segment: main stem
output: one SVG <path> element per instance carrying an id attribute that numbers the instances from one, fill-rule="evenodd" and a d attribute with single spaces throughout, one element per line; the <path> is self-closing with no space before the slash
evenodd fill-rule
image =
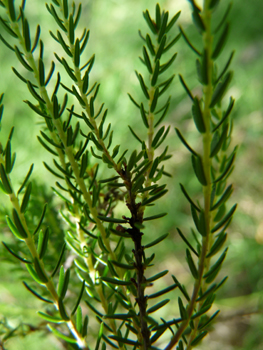
<path id="1" fill-rule="evenodd" d="M 211 120 L 210 105 L 213 91 L 212 78 L 213 67 L 212 52 L 212 47 L 213 37 L 211 31 L 211 11 L 209 8 L 209 0 L 204 0 L 203 10 L 200 14 L 205 26 L 205 30 L 203 34 L 204 52 L 206 52 L 207 58 L 207 85 L 204 86 L 203 91 L 203 98 L 204 102 L 203 115 L 206 131 L 203 135 L 203 152 L 202 161 L 207 185 L 203 187 L 204 208 L 204 212 L 206 228 L 206 236 L 202 236 L 202 244 L 198 268 L 198 278 L 195 283 L 192 295 L 187 309 L 188 319 L 182 322 L 178 330 L 165 349 L 166 350 L 170 350 L 177 344 L 188 325 L 195 310 L 197 305 L 196 298 L 197 300 L 200 289 L 204 290 L 203 286 L 204 282 L 203 278 L 204 272 L 208 267 L 206 257 L 209 248 L 211 232 L 210 231 L 211 222 L 210 205 L 210 201 L 212 188 L 211 177 L 211 160 L 210 156 L 211 138 L 210 124 Z M 189 350 L 192 348 L 191 343 L 196 336 L 199 317 L 194 323 L 195 326 L 190 336 L 187 348 Z"/>

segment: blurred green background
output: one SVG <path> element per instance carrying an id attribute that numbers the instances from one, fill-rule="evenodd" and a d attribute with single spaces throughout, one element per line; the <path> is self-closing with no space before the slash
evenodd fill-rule
<path id="1" fill-rule="evenodd" d="M 262 20 L 263 4 L 262 0 L 234 1 L 230 15 L 231 33 L 220 62 L 224 62 L 234 48 L 235 54 L 231 67 L 235 74 L 228 93 L 236 99 L 233 115 L 234 127 L 232 146 L 239 145 L 235 169 L 231 177 L 235 190 L 229 205 L 238 202 L 238 208 L 228 232 L 228 255 L 220 275 L 230 277 L 218 295 L 213 309 L 220 308 L 221 312 L 213 331 L 198 348 L 208 350 L 238 350 L 263 350 L 262 314 L 263 308 L 263 187 L 262 183 L 263 141 L 263 24 Z M 109 108 L 109 119 L 115 130 L 115 143 L 121 144 L 122 149 L 136 145 L 127 128 L 128 123 L 143 136 L 143 129 L 137 126 L 140 116 L 127 96 L 127 91 L 139 100 L 143 99 L 133 70 L 147 74 L 137 57 L 142 54 L 142 42 L 138 35 L 139 27 L 145 34 L 146 27 L 141 13 L 147 8 L 154 13 L 155 3 L 149 0 L 92 0 L 84 1 L 80 29 L 85 26 L 91 29 L 90 41 L 85 54 L 87 59 L 95 52 L 96 62 L 92 72 L 93 79 L 101 83 L 99 99 Z M 195 71 L 195 56 L 182 39 L 175 47 L 178 56 L 173 66 L 176 77 L 169 91 L 172 97 L 170 112 L 165 121 L 165 125 L 172 125 L 168 140 L 173 156 L 166 168 L 174 175 L 169 182 L 169 194 L 160 201 L 161 211 L 168 211 L 166 218 L 155 223 L 155 232 L 150 228 L 145 231 L 145 242 L 152 240 L 152 236 L 170 232 L 169 237 L 161 246 L 156 258 L 157 270 L 167 269 L 189 288 L 192 281 L 185 263 L 185 248 L 176 231 L 177 226 L 187 235 L 192 224 L 189 213 L 189 207 L 179 188 L 180 181 L 194 197 L 200 189 L 193 175 L 189 154 L 180 143 L 173 130 L 176 125 L 191 142 L 195 142 L 196 131 L 190 116 L 191 104 L 179 82 L 178 73 L 182 74 L 191 88 L 200 90 Z M 4 145 L 11 126 L 15 125 L 13 148 L 17 153 L 16 167 L 12 174 L 17 187 L 26 174 L 31 163 L 35 164 L 33 177 L 38 184 L 54 184 L 55 180 L 44 168 L 42 161 L 48 161 L 49 155 L 39 144 L 36 137 L 39 133 L 38 121 L 30 110 L 22 101 L 28 99 L 32 101 L 25 85 L 15 77 L 10 67 L 13 66 L 25 74 L 13 54 L 1 43 L 0 56 L 0 92 L 5 92 L 5 111 L 2 123 L 1 141 Z M 15 265 L 4 261 L 3 248 L 0 247 L 0 318 L 7 317 L 10 327 L 16 327 L 22 322 L 32 324 L 37 320 L 36 310 L 41 309 L 41 304 L 26 291 L 21 282 L 23 275 Z M 28 0 L 26 12 L 32 27 L 40 22 L 42 29 L 42 39 L 45 44 L 45 58 L 47 63 L 54 59 L 53 51 L 62 52 L 49 36 L 50 29 L 56 32 L 56 27 L 41 0 Z M 44 331 L 40 333 L 33 331 L 26 337 L 10 339 L 7 348 L 11 350 L 49 349 L 63 349 L 58 341 Z M 170 11 L 171 15 L 182 9 L 180 23 L 190 38 L 199 40 L 191 22 L 190 2 L 184 0 L 159 1 L 161 6 Z M 0 241 L 13 242 L 1 218 Z M 223 0 L 214 18 L 217 24 L 229 1 Z M 3 215 L 9 206 L 5 196 L 0 194 L 0 210 Z M 176 297 L 174 303 L 167 310 L 167 317 L 175 317 L 177 312 Z M 163 283 L 172 284 L 172 277 L 167 277 Z M 0 26 L 0 33 L 7 38 L 4 30 Z"/>

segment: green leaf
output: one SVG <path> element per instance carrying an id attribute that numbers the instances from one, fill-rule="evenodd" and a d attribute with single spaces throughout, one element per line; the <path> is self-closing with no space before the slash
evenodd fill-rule
<path id="1" fill-rule="evenodd" d="M 53 5 L 51 3 L 50 8 L 48 4 L 46 4 L 46 6 L 49 12 L 53 17 L 57 23 L 60 28 L 66 33 L 67 33 L 67 30 L 62 21 L 58 16 Z"/>
<path id="2" fill-rule="evenodd" d="M 175 53 L 168 61 L 160 66 L 159 74 L 161 74 L 165 72 L 172 64 L 175 60 L 177 56 L 177 53 Z M 167 83 L 167 87 L 168 87 L 173 79 L 174 78 L 174 74 L 169 80 L 169 85 Z M 164 89 L 162 89 L 162 94 L 164 91 Z"/>
<path id="3" fill-rule="evenodd" d="M 219 102 L 220 102 L 225 93 L 228 86 L 231 80 L 232 80 L 233 74 L 232 72 L 228 72 L 225 76 L 224 80 L 218 84 L 212 96 L 212 99 L 209 107 L 212 108 Z"/>
<path id="4" fill-rule="evenodd" d="M 12 22 L 16 22 L 17 18 L 16 20 L 16 16 L 14 4 L 14 0 L 8 0 L 8 8 L 10 17 Z"/>
<path id="5" fill-rule="evenodd" d="M 195 209 L 199 212 L 200 212 L 200 208 L 196 205 L 190 197 L 182 184 L 180 182 L 180 186 L 182 191 L 186 198 L 192 206 L 194 206 Z"/>
<path id="6" fill-rule="evenodd" d="M 203 307 L 191 317 L 191 321 L 192 320 L 203 315 L 204 314 L 211 308 L 211 303 L 210 305 Z"/>
<path id="7" fill-rule="evenodd" d="M 5 170 L 6 174 L 9 174 L 12 170 L 12 156 L 11 147 L 11 143 L 10 139 L 9 139 L 6 146 L 5 151 Z"/>
<path id="8" fill-rule="evenodd" d="M 155 240 L 150 243 L 149 243 L 145 245 L 144 244 L 144 248 L 149 248 L 159 243 L 165 239 L 169 234 L 170 233 L 165 233 L 167 234 L 162 235 Z M 144 220 L 145 222 L 145 219 Z"/>
<path id="9" fill-rule="evenodd" d="M 222 71 L 218 76 L 215 82 L 215 85 L 219 82 L 227 70 L 230 65 L 234 55 L 235 51 L 232 51 L 231 55 Z"/>
<path id="10" fill-rule="evenodd" d="M 157 219 L 163 217 L 167 215 L 167 213 L 162 213 L 158 214 L 151 216 L 143 218 L 143 221 L 148 221 Z M 162 236 L 168 235 L 169 234 L 166 234 Z"/>
<path id="11" fill-rule="evenodd" d="M 26 18 L 24 18 L 23 21 L 23 34 L 25 45 L 26 50 L 27 52 L 31 52 L 31 43 L 30 34 L 30 30 L 28 22 Z"/>
<path id="12" fill-rule="evenodd" d="M 227 234 L 223 232 L 221 233 L 220 233 L 216 240 L 213 244 L 209 252 L 206 256 L 206 258 L 209 258 L 216 254 L 221 248 L 225 242 L 227 237 Z"/>
<path id="13" fill-rule="evenodd" d="M 151 147 L 152 146 L 154 149 L 155 147 L 156 146 L 158 142 L 165 130 L 165 128 L 163 125 L 158 131 L 154 137 L 152 143 Z"/>
<path id="14" fill-rule="evenodd" d="M 179 79 L 181 83 L 186 91 L 191 100 L 194 101 L 194 98 L 190 90 L 186 84 L 182 76 L 179 74 Z"/>
<path id="15" fill-rule="evenodd" d="M 145 83 L 141 74 L 139 74 L 136 70 L 135 72 L 138 79 L 142 90 L 146 98 L 149 100 L 150 98 L 148 91 L 148 89 L 145 84 Z"/>
<path id="16" fill-rule="evenodd" d="M 15 52 L 17 57 L 20 62 L 28 71 L 33 72 L 33 70 L 26 61 L 23 57 L 23 56 L 18 47 L 16 46 L 14 46 Z"/>
<path id="17" fill-rule="evenodd" d="M 155 62 L 154 69 L 151 80 L 151 86 L 155 86 L 156 85 L 159 74 L 160 66 L 160 62 L 158 58 Z"/>
<path id="18" fill-rule="evenodd" d="M 199 13 L 199 12 L 196 7 L 195 7 L 192 14 L 193 21 L 197 28 L 201 33 L 205 31 L 206 29 L 203 21 Z"/>
<path id="19" fill-rule="evenodd" d="M 165 294 L 175 289 L 178 285 L 177 283 L 175 284 L 174 284 L 156 293 L 149 295 L 148 294 L 148 299 L 151 299 L 156 298 Z"/>
<path id="20" fill-rule="evenodd" d="M 148 33 L 146 36 L 146 42 L 147 46 L 150 51 L 153 57 L 154 55 L 155 57 L 155 51 L 154 46 L 150 37 Z"/>
<path id="21" fill-rule="evenodd" d="M 64 320 L 60 317 L 53 316 L 42 312 L 40 311 L 38 311 L 39 316 L 45 320 L 49 322 L 56 323 L 64 323 Z"/>
<path id="22" fill-rule="evenodd" d="M 179 296 L 178 298 L 178 302 L 180 314 L 182 320 L 186 320 L 188 317 L 188 315 L 186 309 L 183 304 L 182 300 Z"/>
<path id="23" fill-rule="evenodd" d="M 197 344 L 201 342 L 202 339 L 206 336 L 208 332 L 207 331 L 203 331 L 203 332 L 196 336 L 191 343 L 192 348 L 193 347 L 197 345 Z"/>
<path id="24" fill-rule="evenodd" d="M 18 38 L 17 34 L 16 34 L 6 22 L 6 21 L 1 18 L 3 17 L 0 17 L 0 21 L 2 24 L 4 28 L 7 32 L 9 34 L 15 38 Z"/>
<path id="25" fill-rule="evenodd" d="M 168 18 L 169 14 L 168 10 L 167 12 L 164 12 L 161 18 L 161 26 L 159 30 L 158 39 L 159 44 L 160 42 L 160 47 L 161 45 L 162 39 L 164 38 L 167 26 Z"/>
<path id="26" fill-rule="evenodd" d="M 47 248 L 49 236 L 49 230 L 47 227 L 43 236 L 43 240 L 42 238 L 39 248 L 39 258 L 40 260 L 43 259 L 45 253 Z"/>
<path id="27" fill-rule="evenodd" d="M 134 270 L 135 268 L 134 264 L 132 265 L 124 264 L 117 261 L 111 260 L 112 264 L 118 267 L 122 268 L 126 270 Z"/>
<path id="28" fill-rule="evenodd" d="M 219 258 L 210 268 L 208 272 L 204 275 L 203 274 L 203 278 L 208 278 L 210 276 L 221 267 L 221 265 L 223 262 L 226 256 L 228 248 L 226 248 Z"/>
<path id="29" fill-rule="evenodd" d="M 144 206 L 151 204 L 152 202 L 158 199 L 168 192 L 168 190 L 166 189 L 164 190 L 163 190 L 156 194 L 152 196 L 147 199 L 143 200 L 143 201 L 141 205 Z"/>
<path id="30" fill-rule="evenodd" d="M 53 301 L 49 300 L 45 298 L 40 295 L 30 287 L 29 286 L 26 282 L 23 281 L 23 283 L 28 291 L 29 291 L 35 296 L 42 301 L 47 302 L 45 303 L 53 304 Z"/>
<path id="31" fill-rule="evenodd" d="M 199 99 L 196 97 L 195 96 L 192 107 L 192 112 L 194 121 L 197 128 L 200 133 L 205 133 L 206 131 L 206 129 L 204 121 L 203 116 L 200 105 Z"/>
<path id="32" fill-rule="evenodd" d="M 90 304 L 88 300 L 85 300 L 85 302 L 90 309 L 96 314 L 101 317 L 103 317 L 103 316 L 91 303 Z"/>
<path id="33" fill-rule="evenodd" d="M 199 254 L 197 252 L 186 238 L 183 234 L 179 228 L 176 228 L 180 236 L 183 240 L 188 246 L 194 254 L 198 257 L 199 257 Z"/>
<path id="34" fill-rule="evenodd" d="M 219 123 L 216 125 L 212 131 L 213 132 L 215 132 L 224 122 L 227 118 L 231 112 L 234 105 L 235 100 L 231 97 L 230 100 L 229 105 L 227 109 Z"/>
<path id="35" fill-rule="evenodd" d="M 223 47 L 225 46 L 229 31 L 229 24 L 226 24 L 224 29 L 216 44 L 216 45 L 212 54 L 212 59 L 214 59 L 214 60 L 219 56 L 222 51 Z"/>
<path id="36" fill-rule="evenodd" d="M 58 294 L 61 300 L 63 300 L 65 296 L 68 289 L 69 282 L 70 276 L 70 269 L 67 269 L 65 275 L 64 273 L 64 269 L 65 268 L 61 267 L 61 272 L 59 281 Z"/>
<path id="37" fill-rule="evenodd" d="M 68 343 L 72 343 L 76 344 L 77 342 L 77 340 L 62 333 L 55 328 L 48 324 L 48 327 L 53 334 L 58 337 L 64 340 Z"/>
<path id="38" fill-rule="evenodd" d="M 40 95 L 36 92 L 34 87 L 32 83 L 31 83 L 28 79 L 27 84 L 29 91 L 36 100 L 41 104 L 45 104 L 45 102 Z"/>
<path id="39" fill-rule="evenodd" d="M 232 185 L 229 185 L 223 194 L 218 200 L 211 208 L 210 211 L 214 210 L 226 202 L 231 195 L 233 191 L 233 189 Z"/>
<path id="40" fill-rule="evenodd" d="M 49 282 L 48 278 L 46 277 L 45 272 L 44 272 L 38 259 L 39 258 L 35 258 L 34 261 L 35 273 L 36 271 L 37 276 L 41 282 L 45 284 Z"/>
<path id="41" fill-rule="evenodd" d="M 162 277 L 166 275 L 169 271 L 167 270 L 165 270 L 149 278 L 147 278 L 147 283 L 149 283 L 161 278 Z"/>
<path id="42" fill-rule="evenodd" d="M 6 243 L 2 241 L 2 243 L 9 253 L 14 256 L 14 257 L 22 262 L 27 264 L 31 264 L 32 262 L 21 257 L 15 253 L 12 249 L 8 247 Z"/>
<path id="43" fill-rule="evenodd" d="M 16 210 L 16 209 L 13 208 L 13 217 L 14 223 L 18 232 L 19 232 L 19 235 L 25 239 L 29 236 L 28 235 L 21 222 L 19 215 Z"/>
<path id="44" fill-rule="evenodd" d="M 181 37 L 181 33 L 180 33 L 168 44 L 167 45 L 164 49 L 163 53 L 164 51 L 164 53 L 171 49 L 177 42 L 180 38 Z"/>
<path id="45" fill-rule="evenodd" d="M 4 167 L 2 163 L 0 165 L 0 173 L 3 186 L 4 189 L 7 194 L 12 194 L 12 188 L 7 175 Z"/>
<path id="46" fill-rule="evenodd" d="M 163 35 L 161 40 L 157 51 L 155 57 L 155 61 L 160 59 L 164 51 L 165 46 L 167 37 L 165 36 L 167 35 Z"/>
<path id="47" fill-rule="evenodd" d="M 63 10 L 64 16 L 67 20 L 68 16 L 68 0 L 63 0 Z"/>
<path id="48" fill-rule="evenodd" d="M 202 159 L 198 156 L 192 155 L 192 163 L 194 171 L 198 180 L 203 186 L 207 186 L 207 182 L 205 176 L 204 170 L 203 168 Z"/>
<path id="49" fill-rule="evenodd" d="M 23 213 L 25 212 L 29 201 L 32 188 L 32 183 L 29 183 L 27 187 L 24 195 L 23 198 L 20 210 L 22 214 Z"/>
<path id="50" fill-rule="evenodd" d="M 141 343 L 137 341 L 125 338 L 123 338 L 118 336 L 112 335 L 110 335 L 109 338 L 128 345 L 132 345 L 137 347 L 142 344 Z"/>
<path id="51" fill-rule="evenodd" d="M 235 211 L 237 207 L 237 204 L 235 204 L 224 217 L 217 225 L 215 225 L 211 231 L 213 233 L 215 232 L 220 228 L 229 220 L 230 220 Z"/>
<path id="52" fill-rule="evenodd" d="M 137 156 L 137 152 L 138 151 L 134 150 L 131 155 L 128 162 L 127 167 L 127 171 L 129 172 L 134 168 L 136 161 Z"/>
<path id="53" fill-rule="evenodd" d="M 147 9 L 144 13 L 143 11 L 143 15 L 146 21 L 146 22 L 153 33 L 153 34 L 157 34 L 157 30 L 156 25 L 152 19 L 151 18 L 148 10 Z"/>
<path id="54" fill-rule="evenodd" d="M 186 259 L 188 263 L 188 265 L 193 276 L 196 280 L 200 277 L 199 276 L 197 269 L 193 260 L 190 252 L 188 248 L 186 250 Z"/>
<path id="55" fill-rule="evenodd" d="M 150 110 L 153 113 L 155 110 L 159 96 L 159 88 L 157 88 L 156 90 L 155 88 L 154 94 L 151 105 Z"/>
<path id="56" fill-rule="evenodd" d="M 102 281 L 116 285 L 122 285 L 127 286 L 131 284 L 131 282 L 129 281 L 124 281 L 116 278 L 104 277 L 100 277 L 100 278 Z"/>
<path id="57" fill-rule="evenodd" d="M 147 311 L 148 314 L 152 313 L 163 307 L 165 305 L 170 301 L 170 299 L 166 299 L 162 301 L 149 308 Z"/>
<path id="58" fill-rule="evenodd" d="M 70 319 L 67 314 L 64 306 L 63 300 L 60 297 L 58 301 L 58 305 L 59 311 L 61 316 L 64 321 L 69 321 Z"/>
<path id="59" fill-rule="evenodd" d="M 201 53 L 193 46 L 188 38 L 184 32 L 181 26 L 179 26 L 180 31 L 183 37 L 188 45 L 197 55 L 201 56 Z"/>
<path id="60" fill-rule="evenodd" d="M 149 55 L 145 46 L 143 46 L 143 53 L 144 61 L 148 70 L 151 75 L 153 71 L 152 68 L 151 62 L 149 56 Z"/>
<path id="61" fill-rule="evenodd" d="M 166 27 L 166 28 L 165 32 L 168 33 L 174 25 L 180 16 L 181 12 L 182 11 L 180 11 L 176 13 L 172 18 Z"/>

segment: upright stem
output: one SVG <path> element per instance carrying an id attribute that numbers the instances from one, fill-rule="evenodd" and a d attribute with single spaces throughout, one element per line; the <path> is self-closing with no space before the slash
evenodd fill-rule
<path id="1" fill-rule="evenodd" d="M 195 282 L 193 292 L 188 307 L 187 306 L 188 319 L 182 322 L 176 333 L 168 345 L 164 350 L 170 350 L 177 344 L 188 325 L 197 305 L 196 299 L 197 299 L 201 287 L 204 292 L 205 287 L 203 278 L 204 272 L 208 267 L 207 265 L 209 261 L 206 257 L 210 244 L 211 234 L 210 232 L 211 222 L 210 203 L 212 187 L 211 178 L 211 164 L 210 151 L 212 134 L 210 125 L 211 119 L 210 105 L 213 91 L 212 78 L 213 67 L 212 52 L 212 47 L 213 37 L 211 31 L 211 11 L 209 7 L 210 0 L 204 0 L 203 10 L 200 14 L 205 26 L 205 30 L 203 34 L 204 54 L 207 58 L 207 85 L 204 86 L 203 91 L 203 101 L 204 99 L 203 115 L 206 131 L 203 135 L 203 147 L 202 162 L 207 184 L 203 187 L 204 209 L 204 213 L 206 229 L 206 235 L 202 237 L 202 245 L 198 263 L 198 278 Z M 191 333 L 188 344 L 187 349 L 188 350 L 192 349 L 191 342 L 196 336 L 199 317 L 194 322 L 194 328 Z M 202 304 L 201 302 L 198 306 L 200 308 Z"/>

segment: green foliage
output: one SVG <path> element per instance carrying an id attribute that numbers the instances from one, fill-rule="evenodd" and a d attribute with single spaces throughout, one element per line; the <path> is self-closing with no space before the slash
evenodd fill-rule
<path id="1" fill-rule="evenodd" d="M 24 281 L 25 288 L 46 306 L 38 314 L 46 323 L 49 330 L 63 342 L 68 349 L 104 349 L 108 346 L 119 349 L 158 349 L 155 345 L 164 334 L 168 340 L 164 349 L 169 350 L 178 344 L 178 349 L 192 349 L 208 334 L 210 324 L 219 312 L 209 314 L 217 291 L 225 281 L 214 282 L 226 256 L 227 248 L 221 252 L 227 236 L 226 231 L 236 209 L 236 204 L 227 212 L 226 203 L 232 193 L 232 185 L 227 186 L 227 179 L 232 171 L 237 148 L 230 150 L 232 126 L 230 114 L 235 101 L 231 98 L 228 107 L 224 110 L 224 97 L 233 75 L 228 70 L 233 54 L 229 58 L 222 72 L 218 75 L 217 60 L 224 47 L 230 29 L 224 17 L 215 37 L 211 27 L 214 9 L 218 2 L 205 0 L 202 10 L 191 0 L 193 21 L 201 40 L 195 44 L 202 50 L 197 50 L 182 28 L 177 33 L 176 26 L 180 11 L 172 17 L 157 4 L 154 20 L 147 9 L 143 14 L 148 30 L 146 34 L 139 32 L 143 44 L 141 62 L 147 74 L 135 71 L 141 100 L 128 94 L 142 123 L 134 128 L 129 126 L 131 136 L 137 141 L 137 148 L 121 151 L 122 145 L 116 144 L 104 104 L 98 105 L 100 84 L 91 82 L 95 56 L 83 61 L 90 30 L 84 29 L 79 37 L 81 19 L 82 5 L 68 0 L 54 0 L 45 7 L 59 28 L 50 34 L 62 57 L 56 53 L 57 66 L 52 60 L 49 70 L 44 55 L 45 45 L 41 39 L 40 28 L 38 24 L 34 38 L 23 0 L 20 9 L 17 1 L 3 0 L 0 3 L 7 13 L 1 15 L 1 23 L 12 41 L 0 37 L 3 44 L 13 51 L 25 71 L 22 75 L 13 67 L 14 74 L 26 84 L 33 101 L 24 101 L 41 121 L 39 141 L 49 155 L 49 163 L 44 162 L 44 166 L 57 180 L 53 191 L 59 198 L 59 210 L 55 210 L 56 224 L 49 222 L 46 212 L 49 202 L 41 203 L 37 217 L 32 209 L 34 188 L 30 179 L 33 169 L 32 164 L 16 194 L 12 181 L 15 159 L 12 149 L 12 129 L 5 146 L 1 146 L 0 157 L 1 190 L 9 197 L 13 206 L 12 213 L 6 216 L 7 226 L 18 240 L 13 248 L 4 243 L 6 249 L 17 262 L 24 264 L 35 285 Z M 180 80 L 192 103 L 192 115 L 202 147 L 195 149 L 188 144 L 180 130 L 176 128 L 176 134 L 191 154 L 193 171 L 199 184 L 202 200 L 196 203 L 181 183 L 181 190 L 190 204 L 193 222 L 197 231 L 192 231 L 196 242 L 194 246 L 178 227 L 177 232 L 186 245 L 186 261 L 193 279 L 193 287 L 191 293 L 173 276 L 174 284 L 149 295 L 146 289 L 168 274 L 168 270 L 157 272 L 152 267 L 155 254 L 150 254 L 147 249 L 158 246 L 169 234 L 163 234 L 148 243 L 144 242 L 144 231 L 150 221 L 162 218 L 166 213 L 148 214 L 168 191 L 164 178 L 172 176 L 166 170 L 166 161 L 172 157 L 168 154 L 167 137 L 171 128 L 163 123 L 169 109 L 171 97 L 167 95 L 175 76 L 174 63 L 177 55 L 173 50 L 181 35 L 197 56 L 196 63 L 197 76 L 202 88 L 201 96 L 195 96 L 181 75 Z M 167 321 L 154 316 L 171 301 L 165 295 L 179 289 L 177 317 Z M 152 305 L 151 300 L 161 296 L 162 300 Z M 120 213 L 119 208 L 123 202 L 127 209 Z M 8 334 L 3 337 L 3 343 L 9 338 Z M 1 97 L 1 118 L 3 109 L 3 102 Z M 57 78 L 52 77 L 57 68 Z M 67 225 L 62 226 L 61 217 Z M 214 262 L 209 261 L 217 254 Z M 94 320 L 99 323 L 97 329 Z"/>

